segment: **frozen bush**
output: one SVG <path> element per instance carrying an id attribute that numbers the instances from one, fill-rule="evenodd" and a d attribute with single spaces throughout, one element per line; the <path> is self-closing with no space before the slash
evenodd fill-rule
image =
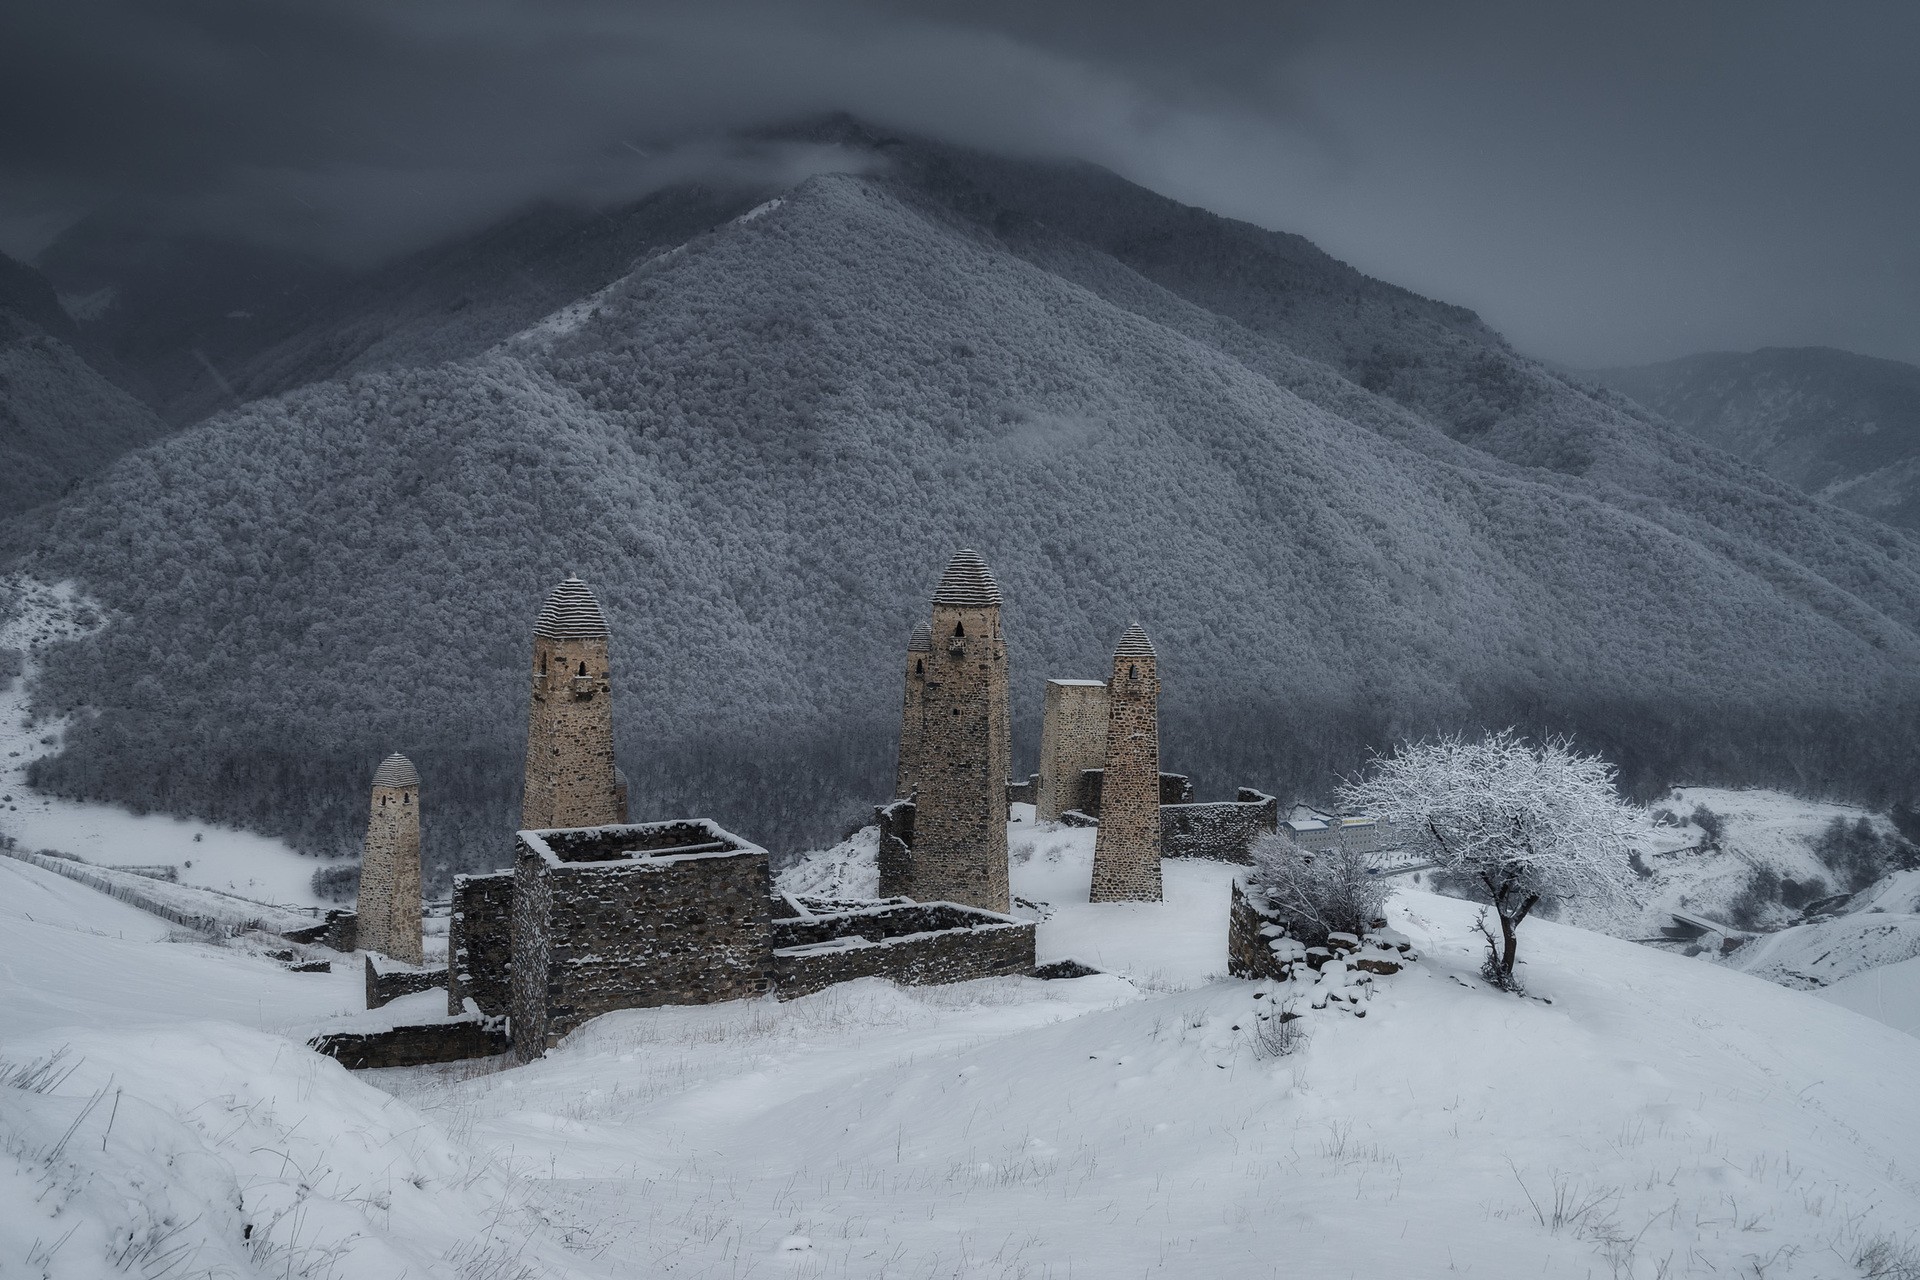
<path id="1" fill-rule="evenodd" d="M 1324 945 L 1330 933 L 1363 934 L 1382 913 L 1389 890 L 1387 884 L 1369 872 L 1364 855 L 1344 849 L 1307 852 L 1279 835 L 1266 835 L 1255 844 L 1251 882 L 1293 937 L 1308 945 Z"/>

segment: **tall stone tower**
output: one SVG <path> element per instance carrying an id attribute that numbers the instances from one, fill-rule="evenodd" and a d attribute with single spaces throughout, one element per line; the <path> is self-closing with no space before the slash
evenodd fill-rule
<path id="1" fill-rule="evenodd" d="M 1116 649 L 1109 690 L 1106 761 L 1090 893 L 1090 902 L 1158 901 L 1162 898 L 1157 711 L 1158 685 L 1155 649 L 1137 622 L 1126 631 Z"/>
<path id="2" fill-rule="evenodd" d="M 1105 681 L 1056 679 L 1047 681 L 1044 698 L 1039 780 L 1036 802 L 1036 821 L 1058 821 L 1063 812 L 1080 806 L 1082 775 L 1088 769 L 1104 769 L 1109 712 L 1109 690 Z"/>
<path id="3" fill-rule="evenodd" d="M 922 689 L 922 720 L 912 861 L 913 896 L 923 901 L 946 900 L 996 911 L 1009 909 L 1005 790 L 1010 764 L 1007 653 L 1001 630 L 1001 593 L 983 558 L 973 550 L 960 550 L 950 560 L 933 596 L 927 676 Z"/>
<path id="4" fill-rule="evenodd" d="M 410 964 L 423 964 L 420 834 L 420 778 L 408 758 L 394 753 L 381 763 L 373 776 L 369 825 L 362 859 L 357 908 L 358 946 Z"/>
<path id="5" fill-rule="evenodd" d="M 542 607 L 534 628 L 532 685 L 521 828 L 538 829 L 594 826 L 621 822 L 625 812 L 613 752 L 608 657 L 609 632 L 596 598 L 586 584 L 571 576 L 553 589 Z"/>
<path id="6" fill-rule="evenodd" d="M 932 660 L 932 645 L 929 624 L 922 620 L 913 628 L 907 648 L 902 724 L 894 794 L 896 798 L 908 798 L 918 780 L 923 722 L 924 689 L 928 678 L 928 665 Z"/>

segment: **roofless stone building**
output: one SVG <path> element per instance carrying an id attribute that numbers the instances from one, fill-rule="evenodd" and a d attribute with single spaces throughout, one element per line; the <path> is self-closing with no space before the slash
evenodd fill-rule
<path id="1" fill-rule="evenodd" d="M 1156 901 L 1162 900 L 1160 783 L 1157 719 L 1157 654 L 1143 629 L 1136 622 L 1127 629 L 1116 648 L 1108 694 L 1105 774 L 1102 783 L 1101 808 L 1089 900 L 1093 902 Z"/>
<path id="2" fill-rule="evenodd" d="M 362 858 L 357 907 L 358 946 L 416 966 L 423 963 L 420 834 L 420 779 L 414 766 L 405 756 L 395 753 L 386 758 L 376 769 L 372 782 L 369 825 Z"/>
<path id="3" fill-rule="evenodd" d="M 1109 708 L 1107 683 L 1099 680 L 1050 679 L 1045 688 L 1037 793 L 1035 797 L 1036 820 L 1047 822 L 1059 821 L 1063 813 L 1081 807 L 1084 773 L 1105 768 Z"/>
<path id="4" fill-rule="evenodd" d="M 1001 592 L 982 556 L 965 548 L 951 558 L 933 594 L 928 652 L 915 660 L 925 663 L 925 678 L 916 687 L 910 665 L 907 699 L 919 698 L 921 732 L 910 739 L 915 760 L 904 760 L 915 795 L 911 857 L 911 895 L 921 901 L 949 901 L 1003 913 L 1009 907 L 1006 786 L 1010 765 L 1007 651 L 1001 631 Z"/>
<path id="5" fill-rule="evenodd" d="M 535 622 L 528 739 L 521 825 L 523 829 L 575 828 L 620 823 L 627 819 L 623 784 L 614 762 L 607 624 L 591 588 L 571 576 L 551 591 Z"/>

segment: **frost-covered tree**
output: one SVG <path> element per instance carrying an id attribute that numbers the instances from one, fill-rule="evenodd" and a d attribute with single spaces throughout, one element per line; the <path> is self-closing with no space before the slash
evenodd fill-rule
<path id="1" fill-rule="evenodd" d="M 1578 754 L 1568 739 L 1526 740 L 1509 729 L 1474 740 L 1458 735 L 1399 746 L 1392 754 L 1374 757 L 1367 774 L 1340 787 L 1339 802 L 1350 810 L 1375 814 L 1404 835 L 1409 847 L 1482 887 L 1499 925 L 1499 937 L 1481 920 L 1489 951 L 1485 972 L 1490 981 L 1514 989 L 1518 929 L 1544 896 L 1566 897 L 1619 891 L 1637 824 L 1635 811 L 1621 800 L 1614 786 L 1614 767 L 1601 757 Z"/>

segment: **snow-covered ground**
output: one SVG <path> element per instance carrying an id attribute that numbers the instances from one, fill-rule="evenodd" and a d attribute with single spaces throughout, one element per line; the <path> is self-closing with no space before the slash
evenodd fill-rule
<path id="1" fill-rule="evenodd" d="M 313 895 L 310 879 L 325 862 L 298 854 L 282 841 L 250 832 L 158 814 L 138 815 L 117 806 L 72 801 L 35 792 L 25 782 L 25 769 L 34 760 L 57 751 L 64 723 L 30 720 L 28 685 L 36 668 L 34 654 L 39 645 L 77 636 L 97 624 L 88 605 L 69 584 L 19 583 L 19 604 L 0 626 L 0 649 L 18 649 L 27 654 L 26 672 L 0 689 L 0 835 L 12 837 L 25 850 L 55 849 L 101 865 L 173 866 L 181 882 L 229 892 L 270 903 L 297 906 L 331 905 Z"/>
<path id="2" fill-rule="evenodd" d="M 593 1021 L 538 1063 L 508 1070 L 499 1060 L 349 1075 L 273 1032 L 358 1006 L 357 975 L 296 976 L 242 949 L 168 940 L 164 925 L 40 869 L 0 861 L 0 1061 L 26 1064 L 64 1049 L 82 1068 L 44 1092 L 0 1086 L 0 1273 L 87 1277 L 149 1272 L 338 1277 L 739 1276 L 1041 1277 L 1092 1276 L 1896 1276 L 1901 1259 L 1920 1265 L 1920 1041 L 1823 998 L 1595 933 L 1537 920 L 1522 931 L 1526 999 L 1481 985 L 1472 904 L 1404 890 L 1389 909 L 1422 958 L 1378 983 L 1365 1017 L 1310 1010 L 1304 1046 L 1274 1059 L 1255 1040 L 1275 987 L 1223 979 L 1228 867 L 1169 860 L 1165 905 L 1087 906 L 1092 832 L 1012 824 L 1014 892 L 1034 904 L 1043 955 L 1074 955 L 1109 972 L 1074 980 L 997 979 L 932 989 L 855 982 L 800 999 L 622 1012 Z"/>
<path id="3" fill-rule="evenodd" d="M 271 1032 L 302 1026 L 363 1006 L 364 976 L 351 960 L 335 965 L 333 973 L 294 973 L 259 956 L 259 949 L 242 938 L 229 946 L 214 946 L 149 914 L 81 884 L 11 858 L 0 861 L 0 1036 L 72 1026 L 112 1029 L 213 1019 Z"/>
<path id="4" fill-rule="evenodd" d="M 1840 980 L 1815 992 L 1820 997 L 1920 1038 L 1920 956 L 1893 964 L 1865 970 Z"/>

